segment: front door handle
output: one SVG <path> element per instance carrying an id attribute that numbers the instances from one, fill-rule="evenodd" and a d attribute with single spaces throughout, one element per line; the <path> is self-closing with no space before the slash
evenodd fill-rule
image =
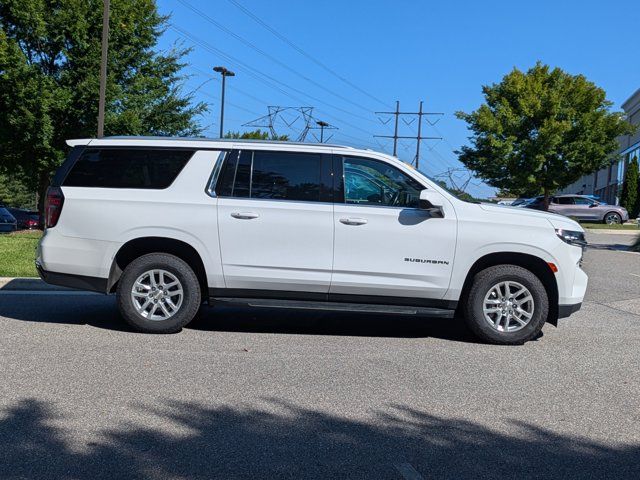
<path id="1" fill-rule="evenodd" d="M 260 216 L 256 213 L 250 212 L 235 212 L 231 213 L 232 218 L 241 219 L 255 219 L 259 217 Z"/>
<path id="2" fill-rule="evenodd" d="M 359 225 L 363 225 L 369 222 L 367 221 L 369 220 L 362 218 L 346 217 L 344 218 L 340 218 L 340 222 L 346 225 L 355 225 L 355 226 Z"/>

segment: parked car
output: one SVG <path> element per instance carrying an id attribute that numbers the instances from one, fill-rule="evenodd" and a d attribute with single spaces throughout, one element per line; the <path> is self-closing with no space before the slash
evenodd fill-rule
<path id="1" fill-rule="evenodd" d="M 526 198 L 518 198 L 511 202 L 510 206 L 521 206 L 530 201 L 532 199 Z"/>
<path id="2" fill-rule="evenodd" d="M 40 214 L 36 211 L 32 211 L 23 209 L 13 208 L 7 207 L 7 209 L 15 218 L 17 222 L 17 227 L 19 230 L 24 229 L 35 229 L 39 228 L 40 224 Z"/>
<path id="3" fill-rule="evenodd" d="M 16 220 L 8 210 L 4 206 L 0 205 L 0 233 L 4 233 L 11 232 L 15 231 L 17 228 L 17 224 Z"/>
<path id="4" fill-rule="evenodd" d="M 46 198 L 46 230 L 38 246 L 36 265 L 42 278 L 48 283 L 115 294 L 122 317 L 142 332 L 177 332 L 194 318 L 202 303 L 337 310 L 415 314 L 451 318 L 459 310 L 472 330 L 485 341 L 503 344 L 519 344 L 536 337 L 545 323 L 567 316 L 579 309 L 587 287 L 587 276 L 580 266 L 585 242 L 583 229 L 575 221 L 558 215 L 462 201 L 419 172 L 386 154 L 340 146 L 268 141 L 136 138 L 69 140 L 72 151 L 55 176 Z"/>
<path id="5" fill-rule="evenodd" d="M 609 224 L 618 224 L 623 223 L 629 220 L 629 214 L 625 208 L 618 206 L 604 204 L 584 195 L 570 195 L 558 195 L 550 197 L 549 207 L 548 211 L 574 218 L 580 221 L 602 222 Z M 543 209 L 543 197 L 538 197 L 523 206 L 539 210 Z"/>

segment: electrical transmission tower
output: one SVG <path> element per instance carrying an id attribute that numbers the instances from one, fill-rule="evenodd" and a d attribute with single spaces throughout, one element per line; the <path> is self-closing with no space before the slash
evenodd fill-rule
<path id="1" fill-rule="evenodd" d="M 316 120 L 312 115 L 313 107 L 295 107 L 273 106 L 268 106 L 268 114 L 246 123 L 242 125 L 246 127 L 263 128 L 268 128 L 273 138 L 279 137 L 276 130 L 278 120 L 283 122 L 285 127 L 294 132 L 299 131 L 296 138 L 297 142 L 304 142 L 309 131 L 314 128 L 312 126 Z"/>
<path id="2" fill-rule="evenodd" d="M 395 117 L 394 126 L 394 135 L 374 135 L 374 137 L 383 138 L 391 138 L 394 140 L 393 147 L 393 155 L 397 157 L 397 147 L 398 139 L 407 139 L 416 140 L 416 153 L 412 164 L 419 169 L 420 151 L 421 140 L 441 140 L 443 137 L 438 137 L 422 136 L 422 120 L 423 116 L 429 124 L 433 126 L 438 121 L 432 122 L 428 120 L 428 116 L 433 115 L 443 115 L 443 113 L 437 112 L 423 112 L 423 101 L 420 101 L 418 112 L 400 112 L 400 102 L 396 100 L 396 109 L 392 112 L 374 112 L 379 115 L 392 115 Z M 418 126 L 417 135 L 406 136 L 402 135 L 398 135 L 398 125 L 400 117 L 415 117 L 408 121 L 403 118 L 403 122 L 408 126 L 412 124 L 417 116 L 418 122 Z M 383 124 L 387 124 L 390 119 L 384 122 L 381 118 L 380 120 Z"/>

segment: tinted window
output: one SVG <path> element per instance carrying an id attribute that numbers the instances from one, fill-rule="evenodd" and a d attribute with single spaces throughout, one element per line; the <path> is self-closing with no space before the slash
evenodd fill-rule
<path id="1" fill-rule="evenodd" d="M 420 192 L 424 188 L 421 184 L 398 169 L 386 163 L 369 159 L 350 157 L 344 157 L 344 183 L 345 203 L 352 204 L 387 206 L 409 208 L 418 208 Z"/>
<path id="2" fill-rule="evenodd" d="M 563 205 L 573 205 L 573 197 L 559 197 L 556 199 L 556 203 Z"/>
<path id="3" fill-rule="evenodd" d="M 284 152 L 258 151 L 238 151 L 228 153 L 216 190 L 218 196 L 229 196 L 245 198 L 310 201 L 320 201 L 321 165 L 321 154 L 315 154 Z"/>
<path id="4" fill-rule="evenodd" d="M 591 205 L 593 202 L 594 204 L 593 200 L 587 198 L 579 197 L 574 197 L 575 204 L 578 205 Z"/>
<path id="5" fill-rule="evenodd" d="M 192 155 L 194 151 L 184 150 L 150 149 L 121 149 L 86 149 L 72 167 L 63 184 L 65 186 L 116 188 L 163 189 L 169 186 L 177 176 Z"/>

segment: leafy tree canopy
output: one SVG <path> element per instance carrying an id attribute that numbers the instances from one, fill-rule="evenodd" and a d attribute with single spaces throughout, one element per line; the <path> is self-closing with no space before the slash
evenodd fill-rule
<path id="1" fill-rule="evenodd" d="M 239 139 L 246 139 L 269 140 L 289 141 L 289 136 L 285 134 L 285 135 L 274 135 L 269 132 L 258 129 L 253 131 L 239 132 L 238 131 L 234 132 L 230 131 L 226 134 L 225 134 L 224 138 Z"/>
<path id="2" fill-rule="evenodd" d="M 466 121 L 472 133 L 470 146 L 464 146 L 458 153 L 461 162 L 492 186 L 525 195 L 544 193 L 546 201 L 551 193 L 604 166 L 618 147 L 616 137 L 633 131 L 633 127 L 623 119 L 622 113 L 610 112 L 611 103 L 606 98 L 604 91 L 581 75 L 571 75 L 561 70 L 538 63 L 526 73 L 515 68 L 497 84 L 483 87 L 485 103 L 472 113 L 456 112 L 457 117 Z"/>
<path id="3" fill-rule="evenodd" d="M 0 205 L 23 208 L 34 209 L 35 207 L 35 193 L 27 188 L 24 179 L 14 175 L 5 174 L 0 171 Z"/>
<path id="4" fill-rule="evenodd" d="M 0 140 L 0 166 L 9 172 L 22 171 L 30 187 L 42 194 L 47 187 L 50 174 L 62 162 L 66 150 L 65 139 L 96 136 L 103 1 L 99 0 L 61 0 L 53 2 L 40 0 L 1 0 L 0 5 Z M 191 96 L 181 92 L 181 60 L 188 51 L 179 47 L 167 52 L 156 51 L 156 44 L 167 23 L 168 17 L 159 14 L 154 0 L 117 0 L 111 2 L 105 135 L 196 135 L 201 131 L 196 117 L 207 108 L 203 103 L 193 104 Z"/>

